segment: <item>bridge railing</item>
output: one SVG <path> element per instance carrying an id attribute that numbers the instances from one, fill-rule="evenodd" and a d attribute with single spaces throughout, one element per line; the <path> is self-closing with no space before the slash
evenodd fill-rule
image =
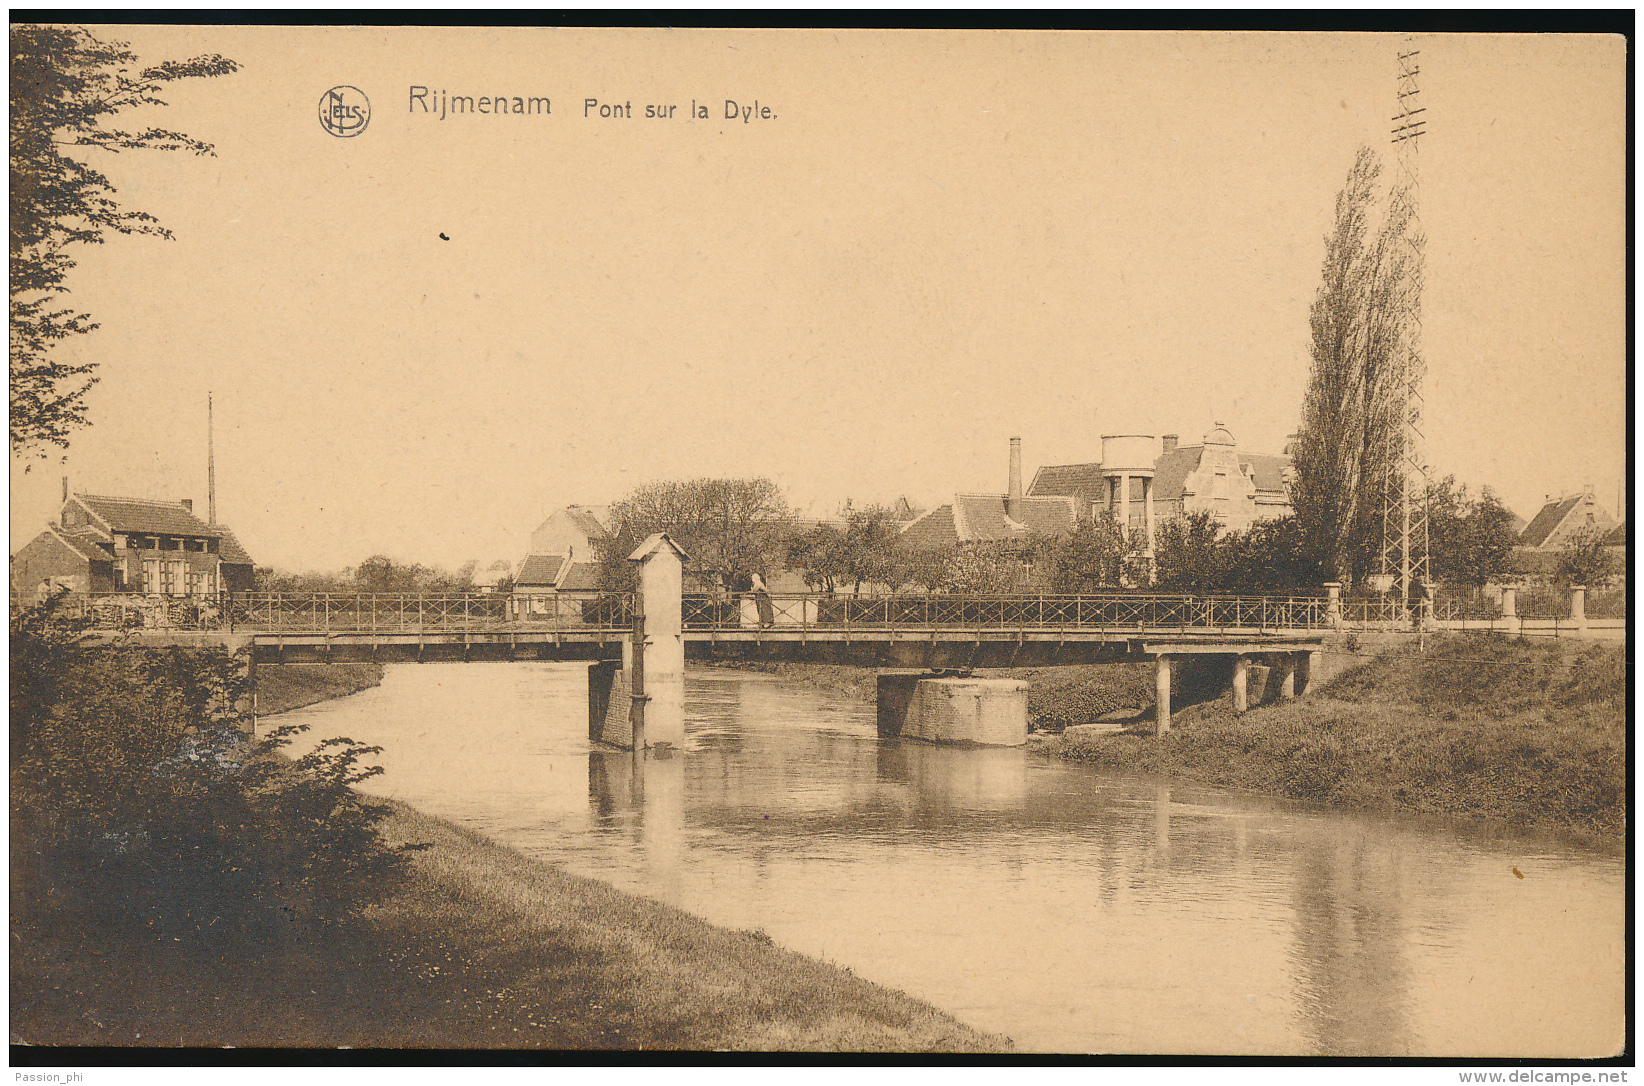
<path id="1" fill-rule="evenodd" d="M 307 594 L 255 593 L 230 596 L 222 604 L 224 627 L 250 632 L 390 634 L 428 632 L 498 632 L 555 629 L 626 631 L 631 625 L 631 603 L 626 595 L 612 595 L 590 600 L 555 596 L 368 594 Z"/>
<path id="2" fill-rule="evenodd" d="M 757 628 L 840 630 L 894 629 L 904 627 L 1001 629 L 1119 629 L 1176 630 L 1323 629 L 1331 626 L 1327 600 L 1323 597 L 1205 596 L 1148 594 L 1052 595 L 920 595 L 860 597 L 807 594 L 744 594 L 725 597 L 689 596 L 683 602 L 683 619 L 686 630 L 730 631 Z"/>

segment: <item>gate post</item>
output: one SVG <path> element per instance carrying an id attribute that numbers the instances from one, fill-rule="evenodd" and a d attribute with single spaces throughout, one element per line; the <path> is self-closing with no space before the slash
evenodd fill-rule
<path id="1" fill-rule="evenodd" d="M 650 535 L 628 558 L 640 564 L 640 581 L 636 612 L 632 673 L 636 681 L 633 696 L 634 747 L 636 751 L 648 746 L 684 747 L 684 645 L 682 631 L 682 564 L 687 555 L 666 533 Z"/>

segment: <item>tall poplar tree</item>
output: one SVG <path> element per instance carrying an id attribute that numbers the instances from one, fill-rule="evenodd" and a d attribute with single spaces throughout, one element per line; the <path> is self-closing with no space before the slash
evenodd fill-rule
<path id="1" fill-rule="evenodd" d="M 165 104 L 156 94 L 163 85 L 182 79 L 219 76 L 237 71 L 237 64 L 216 54 L 140 68 L 126 43 L 104 42 L 80 27 L 13 23 L 10 29 L 10 437 L 13 452 L 46 456 L 51 445 L 66 449 L 70 432 L 87 424 L 85 397 L 95 381 L 96 363 L 65 361 L 52 350 L 63 341 L 97 328 L 87 315 L 59 305 L 73 261 L 67 246 L 101 243 L 106 232 L 172 237 L 151 214 L 120 207 L 111 181 L 91 164 L 98 156 L 133 149 L 189 151 L 197 155 L 212 155 L 210 144 L 156 126 L 134 133 L 106 126 L 111 116 L 138 107 Z"/>
<path id="2" fill-rule="evenodd" d="M 1373 568 L 1381 541 L 1383 500 L 1400 485 L 1407 381 L 1419 361 L 1414 352 L 1420 300 L 1422 243 L 1410 201 L 1399 189 L 1379 199 L 1380 163 L 1374 150 L 1362 147 L 1336 200 L 1335 225 L 1327 240 L 1321 285 L 1310 312 L 1312 368 L 1294 460 L 1293 501 L 1311 559 L 1333 579 L 1359 584 Z"/>

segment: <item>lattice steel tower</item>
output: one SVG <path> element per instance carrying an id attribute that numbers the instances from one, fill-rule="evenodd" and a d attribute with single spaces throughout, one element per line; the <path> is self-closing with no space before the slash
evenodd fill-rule
<path id="1" fill-rule="evenodd" d="M 1395 177 L 1390 199 L 1407 201 L 1410 219 L 1400 241 L 1416 250 L 1409 254 L 1414 282 L 1408 302 L 1408 326 L 1395 372 L 1402 426 L 1390 427 L 1389 439 L 1398 443 L 1386 460 L 1388 467 L 1383 493 L 1380 571 L 1384 578 L 1391 575 L 1393 597 L 1408 600 L 1415 585 L 1430 585 L 1429 540 L 1427 498 L 1428 481 L 1423 432 L 1423 389 L 1426 367 L 1421 348 L 1422 247 L 1424 240 L 1419 213 L 1419 139 L 1425 132 L 1425 107 L 1420 103 L 1419 52 L 1408 43 L 1397 53 L 1396 111 L 1391 132 L 1395 161 Z"/>

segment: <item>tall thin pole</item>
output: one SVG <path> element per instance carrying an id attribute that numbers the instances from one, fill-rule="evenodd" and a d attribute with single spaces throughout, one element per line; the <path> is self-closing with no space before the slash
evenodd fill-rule
<path id="1" fill-rule="evenodd" d="M 1396 103 L 1391 134 L 1398 174 L 1391 200 L 1406 202 L 1409 218 L 1402 240 L 1416 251 L 1408 255 L 1416 283 L 1408 302 L 1408 321 L 1396 385 L 1400 416 L 1390 436 L 1397 442 L 1396 457 L 1390 458 L 1383 498 L 1381 572 L 1394 578 L 1393 595 L 1420 608 L 1422 602 L 1413 599 L 1415 585 L 1430 586 L 1428 484 L 1423 427 L 1425 360 L 1421 352 L 1421 300 L 1423 265 L 1419 194 L 1419 137 L 1425 133 L 1425 112 L 1418 83 L 1420 51 L 1408 45 L 1397 52 Z"/>
<path id="2" fill-rule="evenodd" d="M 208 525 L 216 526 L 217 520 L 214 454 L 214 418 L 213 395 L 208 390 Z"/>

